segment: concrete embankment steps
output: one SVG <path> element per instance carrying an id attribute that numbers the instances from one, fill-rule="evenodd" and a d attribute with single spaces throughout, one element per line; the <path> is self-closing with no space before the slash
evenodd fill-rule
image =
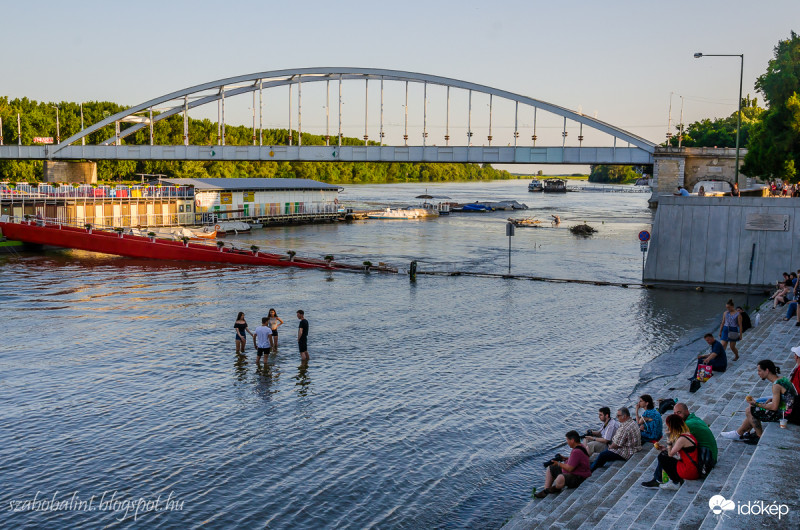
<path id="1" fill-rule="evenodd" d="M 745 395 L 761 396 L 769 391 L 769 384 L 756 378 L 755 363 L 762 359 L 773 359 L 786 376 L 793 366 L 788 347 L 800 343 L 800 327 L 795 327 L 793 321 L 782 322 L 783 310 L 763 309 L 761 326 L 748 332 L 746 340 L 740 346 L 741 359 L 735 363 L 729 356 L 729 371 L 712 377 L 696 394 L 689 393 L 687 379 L 693 370 L 691 365 L 678 376 L 667 380 L 660 390 L 653 392 L 654 397 L 675 397 L 687 403 L 691 411 L 708 423 L 716 436 L 719 449 L 719 460 L 715 468 L 704 481 L 688 481 L 676 492 L 644 488 L 639 484 L 652 478 L 656 463 L 657 452 L 648 444 L 628 461 L 611 463 L 596 472 L 578 488 L 532 501 L 506 525 L 510 529 L 545 528 L 720 528 L 718 518 L 709 510 L 708 499 L 714 495 L 746 497 L 745 490 L 752 487 L 752 476 L 764 478 L 764 468 L 770 466 L 771 438 L 786 445 L 787 431 L 772 423 L 767 426 L 761 444 L 753 446 L 720 438 L 720 432 L 738 428 L 744 416 Z M 800 468 L 800 437 L 796 441 L 794 456 L 798 459 L 796 469 Z M 792 480 L 797 485 L 797 495 L 787 492 L 775 498 L 791 495 L 800 499 L 800 481 Z M 543 483 L 543 475 L 531 478 L 538 487 Z"/>

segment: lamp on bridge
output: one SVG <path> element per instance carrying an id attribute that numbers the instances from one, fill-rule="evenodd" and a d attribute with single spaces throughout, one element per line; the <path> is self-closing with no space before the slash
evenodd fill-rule
<path id="1" fill-rule="evenodd" d="M 742 179 L 739 172 L 740 158 L 740 133 L 741 117 L 742 95 L 743 73 L 743 54 L 705 54 L 698 52 L 694 54 L 694 58 L 713 57 L 739 57 L 741 62 L 740 65 L 740 74 L 739 93 L 737 117 L 736 140 L 736 149 L 735 170 L 736 180 L 741 190 L 745 185 L 744 179 Z"/>

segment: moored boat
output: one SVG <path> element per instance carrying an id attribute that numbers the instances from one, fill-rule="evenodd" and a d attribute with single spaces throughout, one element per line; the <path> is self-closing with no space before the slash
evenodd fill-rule
<path id="1" fill-rule="evenodd" d="M 544 180 L 543 185 L 543 192 L 557 192 L 555 193 L 567 192 L 566 181 L 562 179 L 556 178 L 549 178 Z"/>
<path id="2" fill-rule="evenodd" d="M 543 184 L 541 180 L 537 179 L 533 179 L 529 184 L 528 187 L 528 191 L 531 192 L 539 192 L 543 191 Z"/>

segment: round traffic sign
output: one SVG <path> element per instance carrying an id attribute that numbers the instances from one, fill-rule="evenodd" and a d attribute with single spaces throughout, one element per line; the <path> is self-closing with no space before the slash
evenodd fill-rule
<path id="1" fill-rule="evenodd" d="M 650 237 L 650 233 L 647 231 L 641 231 L 638 235 L 638 237 L 640 241 L 645 242 L 649 241 Z"/>

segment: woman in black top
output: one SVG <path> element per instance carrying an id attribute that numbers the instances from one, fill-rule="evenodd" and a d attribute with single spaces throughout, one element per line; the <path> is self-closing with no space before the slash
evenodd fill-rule
<path id="1" fill-rule="evenodd" d="M 247 343 L 245 333 L 249 333 L 252 337 L 253 333 L 248 328 L 246 321 L 245 321 L 243 312 L 239 312 L 236 321 L 233 326 L 236 331 L 236 354 L 244 354 Z"/>

